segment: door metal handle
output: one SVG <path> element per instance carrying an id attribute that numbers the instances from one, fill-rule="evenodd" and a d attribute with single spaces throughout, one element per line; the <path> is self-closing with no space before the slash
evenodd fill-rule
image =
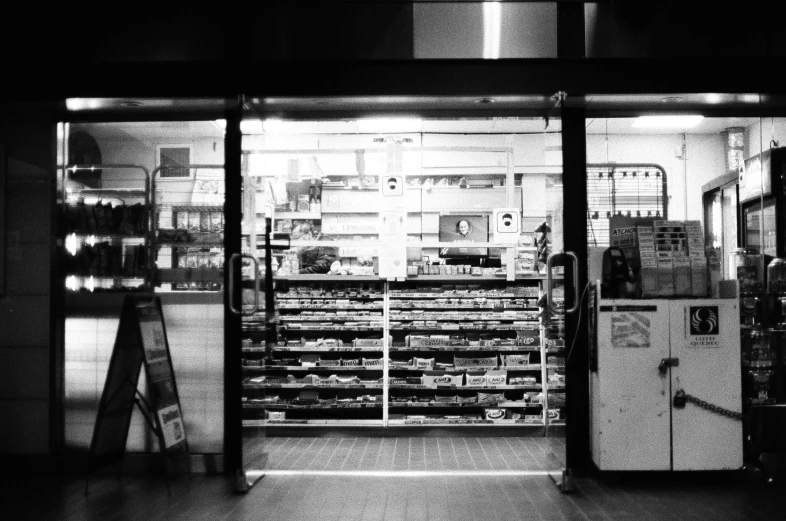
<path id="1" fill-rule="evenodd" d="M 580 296 L 578 290 L 578 277 L 579 273 L 578 266 L 578 258 L 575 253 L 569 251 L 560 253 L 553 253 L 548 256 L 546 264 L 547 276 L 547 306 L 552 313 L 557 314 L 560 312 L 554 305 L 553 298 L 553 287 L 552 268 L 554 260 L 563 256 L 567 256 L 571 258 L 573 262 L 573 272 L 574 300 L 573 305 L 570 309 L 565 309 L 565 313 L 574 313 L 579 309 L 580 303 Z"/>
<path id="2" fill-rule="evenodd" d="M 259 266 L 258 261 L 254 256 L 247 254 L 235 253 L 230 257 L 229 274 L 229 303 L 230 309 L 234 314 L 244 316 L 250 316 L 259 311 Z M 253 309 L 249 312 L 243 312 L 241 303 L 241 309 L 237 309 L 234 305 L 235 295 L 236 259 L 247 258 L 253 262 L 254 280 L 254 304 Z"/>

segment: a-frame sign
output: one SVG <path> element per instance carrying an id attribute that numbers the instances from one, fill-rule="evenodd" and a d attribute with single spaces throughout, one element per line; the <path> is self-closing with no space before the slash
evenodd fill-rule
<path id="1" fill-rule="evenodd" d="M 137 405 L 158 439 L 160 450 L 167 458 L 168 472 L 171 460 L 183 457 L 190 463 L 189 452 L 161 306 L 160 297 L 125 296 L 117 335 L 100 403 L 89 454 L 88 477 L 91 471 L 123 460 L 133 409 Z M 141 369 L 144 364 L 147 378 L 148 394 L 146 399 L 137 389 Z"/>

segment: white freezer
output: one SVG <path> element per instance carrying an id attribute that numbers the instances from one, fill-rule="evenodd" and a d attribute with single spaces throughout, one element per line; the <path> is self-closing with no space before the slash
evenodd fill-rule
<path id="1" fill-rule="evenodd" d="M 742 422 L 703 410 L 690 403 L 683 409 L 672 408 L 672 397 L 680 386 L 689 394 L 734 411 L 741 411 L 739 319 L 736 299 L 624 300 L 599 300 L 595 308 L 597 370 L 590 373 L 590 391 L 591 449 L 593 461 L 600 470 L 715 470 L 740 468 L 742 464 Z M 679 366 L 667 368 L 665 375 L 657 369 L 665 358 L 679 358 Z"/>

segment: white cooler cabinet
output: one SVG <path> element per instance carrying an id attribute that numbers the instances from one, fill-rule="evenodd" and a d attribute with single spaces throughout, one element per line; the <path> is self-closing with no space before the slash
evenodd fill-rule
<path id="1" fill-rule="evenodd" d="M 737 299 L 619 300 L 597 299 L 594 311 L 595 336 L 590 388 L 591 453 L 593 461 L 600 470 L 617 471 L 653 470 L 733 470 L 742 467 L 742 422 L 702 409 L 691 403 L 682 409 L 672 407 L 673 397 L 677 389 L 729 410 L 740 412 L 742 408 L 741 392 L 739 316 Z M 663 359 L 677 359 L 679 365 L 666 367 L 665 375 L 658 370 Z"/>

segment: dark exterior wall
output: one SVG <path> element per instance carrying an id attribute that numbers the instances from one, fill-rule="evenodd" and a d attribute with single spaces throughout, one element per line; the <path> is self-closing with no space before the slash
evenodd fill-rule
<path id="1" fill-rule="evenodd" d="M 45 455 L 50 453 L 53 438 L 51 418 L 54 394 L 52 346 L 53 335 L 50 314 L 50 278 L 53 243 L 52 232 L 53 190 L 54 127 L 47 116 L 39 117 L 29 111 L 6 113 L 0 111 L 0 142 L 4 144 L 6 164 L 6 184 L 0 195 L 5 198 L 6 249 L 5 254 L 5 293 L 0 296 L 0 417 L 5 419 L 0 424 L 0 455 Z"/>

